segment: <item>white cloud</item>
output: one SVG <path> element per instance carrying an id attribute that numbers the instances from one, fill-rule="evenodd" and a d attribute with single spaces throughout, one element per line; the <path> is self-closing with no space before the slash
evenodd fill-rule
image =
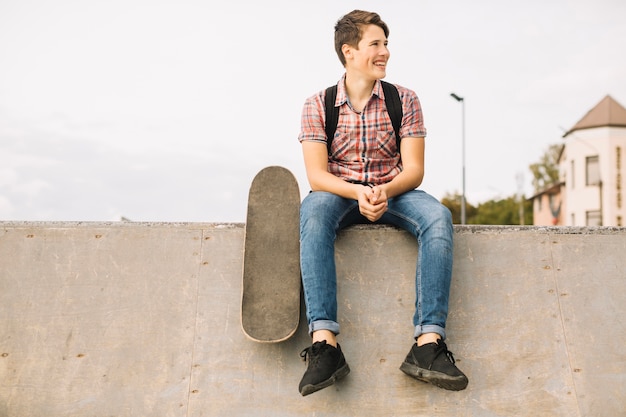
<path id="1" fill-rule="evenodd" d="M 0 220 L 12 218 L 15 210 L 15 208 L 11 201 L 0 192 Z"/>
<path id="2" fill-rule="evenodd" d="M 11 168 L 0 168 L 0 189 L 2 189 L 2 187 L 10 187 L 17 183 L 17 174 L 15 170 Z"/>

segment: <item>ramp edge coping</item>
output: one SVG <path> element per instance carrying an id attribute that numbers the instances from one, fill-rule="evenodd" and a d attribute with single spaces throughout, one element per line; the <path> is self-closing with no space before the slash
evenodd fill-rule
<path id="1" fill-rule="evenodd" d="M 25 228 L 176 228 L 199 229 L 238 229 L 245 228 L 245 223 L 239 222 L 144 222 L 120 221 L 0 221 L 0 228 L 8 229 Z M 552 234 L 561 235 L 619 235 L 626 234 L 626 227 L 602 226 L 527 226 L 505 225 L 460 225 L 454 224 L 454 230 L 456 234 L 495 234 L 518 233 Z M 385 225 L 376 225 L 360 224 L 347 228 L 353 230 L 395 230 L 395 226 Z"/>

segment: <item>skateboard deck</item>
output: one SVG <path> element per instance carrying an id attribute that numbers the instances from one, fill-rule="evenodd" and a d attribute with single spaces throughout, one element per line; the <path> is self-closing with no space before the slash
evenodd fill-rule
<path id="1" fill-rule="evenodd" d="M 253 179 L 249 192 L 245 235 L 243 269 L 243 284 L 241 318 L 243 332 L 254 341 L 270 343 L 284 341 L 294 334 L 299 324 L 301 284 L 299 250 L 299 221 L 300 195 L 297 181 L 291 172 L 283 167 L 273 166 L 262 169 Z"/>

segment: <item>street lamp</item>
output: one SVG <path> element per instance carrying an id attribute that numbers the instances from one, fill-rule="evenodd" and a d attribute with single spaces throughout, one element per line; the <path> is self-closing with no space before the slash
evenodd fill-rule
<path id="1" fill-rule="evenodd" d="M 461 224 L 465 225 L 466 221 L 466 210 L 465 187 L 465 102 L 463 97 L 461 97 L 454 93 L 449 94 L 456 100 L 462 104 L 462 187 L 461 210 Z"/>

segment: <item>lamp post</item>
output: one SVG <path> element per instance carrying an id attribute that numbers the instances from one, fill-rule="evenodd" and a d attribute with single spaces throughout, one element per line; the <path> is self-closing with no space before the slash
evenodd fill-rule
<path id="1" fill-rule="evenodd" d="M 461 210 L 461 224 L 466 224 L 466 210 L 465 187 L 465 102 L 463 97 L 461 97 L 454 93 L 449 94 L 456 100 L 462 104 L 462 187 Z"/>

